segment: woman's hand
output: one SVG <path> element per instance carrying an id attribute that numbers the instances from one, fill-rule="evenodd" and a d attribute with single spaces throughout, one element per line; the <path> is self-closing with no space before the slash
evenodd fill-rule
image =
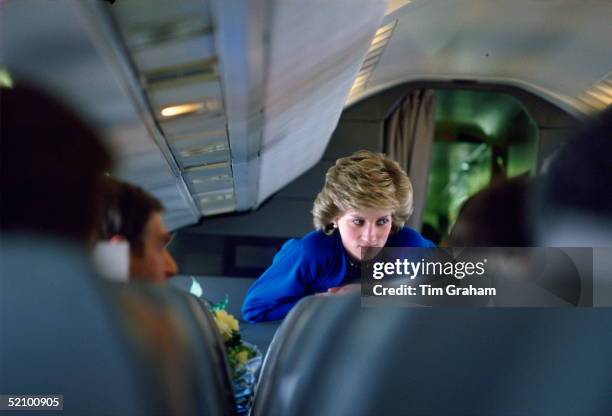
<path id="1" fill-rule="evenodd" d="M 357 283 L 352 283 L 354 284 L 350 284 L 331 288 L 330 287 L 326 293 L 327 294 L 340 294 L 349 293 L 360 292 L 361 290 L 361 284 Z"/>

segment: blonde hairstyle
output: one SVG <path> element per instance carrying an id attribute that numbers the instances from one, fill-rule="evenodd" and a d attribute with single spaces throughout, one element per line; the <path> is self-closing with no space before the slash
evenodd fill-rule
<path id="1" fill-rule="evenodd" d="M 361 150 L 350 156 L 338 159 L 333 167 L 328 170 L 324 187 L 316 197 L 312 211 L 315 228 L 328 234 L 333 233 L 333 220 L 347 210 L 357 210 L 366 208 L 387 209 L 392 209 L 392 232 L 396 232 L 402 228 L 412 212 L 413 196 L 412 185 L 407 175 L 398 163 L 380 153 Z"/>

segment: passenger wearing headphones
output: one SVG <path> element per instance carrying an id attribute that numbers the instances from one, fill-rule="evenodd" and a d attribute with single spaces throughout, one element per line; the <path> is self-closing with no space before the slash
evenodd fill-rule
<path id="1" fill-rule="evenodd" d="M 131 349 L 131 339 L 119 324 L 123 318 L 89 261 L 100 216 L 98 196 L 103 190 L 104 173 L 112 168 L 111 157 L 96 132 L 64 103 L 40 90 L 18 81 L 13 88 L 0 88 L 0 181 L 2 193 L 2 208 L 0 212 L 0 304 L 2 308 L 0 315 L 0 361 L 2 365 L 0 391 L 9 393 L 63 395 L 65 400 L 62 415 L 100 414 L 103 408 L 105 414 L 147 415 L 156 410 L 140 376 L 140 362 L 128 359 Z M 103 388 L 91 388 L 97 383 L 103 383 Z"/>
<path id="2" fill-rule="evenodd" d="M 178 270 L 176 262 L 168 251 L 166 247 L 171 238 L 170 234 L 166 228 L 162 218 L 163 208 L 160 201 L 140 187 L 113 179 L 107 178 L 102 203 L 104 207 L 103 219 L 99 234 L 99 239 L 108 241 L 107 248 L 118 247 L 126 251 L 128 255 L 124 271 L 113 271 L 114 275 L 123 274 L 123 276 L 114 276 L 119 279 L 128 277 L 133 280 L 160 283 L 177 274 Z"/>

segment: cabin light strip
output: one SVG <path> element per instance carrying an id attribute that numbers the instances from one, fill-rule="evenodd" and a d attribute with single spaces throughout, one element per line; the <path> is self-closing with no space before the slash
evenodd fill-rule
<path id="1" fill-rule="evenodd" d="M 218 203 L 228 201 L 233 199 L 233 190 L 228 190 L 221 193 L 217 191 L 206 193 L 196 195 L 200 203 L 205 204 L 214 203 Z"/>
<path id="2" fill-rule="evenodd" d="M 175 86 L 177 82 L 180 84 L 191 83 L 198 79 L 209 80 L 215 80 L 219 79 L 217 66 L 218 64 L 217 58 L 213 56 L 200 59 L 194 61 L 186 64 L 172 65 L 167 66 L 157 69 L 141 73 L 140 78 L 141 83 L 145 89 L 168 88 Z"/>
<path id="3" fill-rule="evenodd" d="M 203 101 L 190 103 L 186 103 L 177 105 L 167 106 L 161 109 L 160 114 L 163 118 L 168 118 L 191 114 L 196 113 L 201 113 L 212 112 L 217 111 L 220 107 L 220 103 L 218 99 L 214 98 L 210 98 Z"/>
<path id="4" fill-rule="evenodd" d="M 211 176 L 203 178 L 194 178 L 190 180 L 190 183 L 196 185 L 214 182 L 231 180 L 232 179 L 231 175 L 227 174 L 218 174 L 220 175 Z"/>
<path id="5" fill-rule="evenodd" d="M 211 215 L 235 211 L 235 198 L 233 188 L 228 188 L 223 190 L 218 190 L 194 194 L 194 196 L 202 213 L 206 215 Z"/>
<path id="6" fill-rule="evenodd" d="M 397 24 L 397 20 L 394 21 L 381 27 L 377 30 L 371 43 L 360 70 L 357 75 L 349 93 L 348 101 L 364 90 L 390 39 Z"/>
<path id="7" fill-rule="evenodd" d="M 169 41 L 193 37 L 201 34 L 212 33 L 212 28 L 206 25 L 199 16 L 194 16 L 159 24 L 139 25 L 128 27 L 125 31 L 125 35 L 130 46 L 135 50 Z"/>
<path id="8" fill-rule="evenodd" d="M 209 172 L 216 169 L 224 169 L 231 170 L 231 163 L 228 161 L 224 162 L 220 162 L 214 163 L 198 166 L 192 167 L 185 169 L 184 173 L 190 174 L 196 172 Z"/>
<path id="9" fill-rule="evenodd" d="M 227 150 L 227 147 L 223 143 L 219 144 L 215 144 L 206 146 L 195 146 L 191 148 L 183 150 L 178 153 L 184 158 L 198 156 Z"/>
<path id="10" fill-rule="evenodd" d="M 578 103 L 583 110 L 590 113 L 600 111 L 612 105 L 612 73 L 610 73 L 600 81 L 594 84 L 590 88 L 577 98 Z"/>
<path id="11" fill-rule="evenodd" d="M 205 103 L 191 103 L 165 107 L 160 112 L 161 116 L 166 117 L 170 117 L 192 113 L 197 112 L 203 109 Z"/>
<path id="12" fill-rule="evenodd" d="M 134 19 L 132 6 L 117 6 L 112 8 L 96 5 L 87 6 L 103 18 L 102 33 L 113 41 L 113 54 L 117 56 L 130 85 L 132 94 L 137 98 L 139 109 L 146 126 L 154 138 L 177 179 L 176 183 L 183 198 L 188 204 L 189 212 L 196 218 L 214 212 L 235 210 L 234 182 L 230 165 L 231 156 L 227 138 L 226 117 L 222 95 L 211 85 L 221 83 L 214 39 L 216 30 L 210 22 L 210 8 L 207 1 L 188 14 L 177 14 L 177 18 L 167 17 L 163 10 L 152 9 L 146 16 L 139 16 Z M 212 187 L 225 189 L 230 197 L 198 194 L 197 189 Z M 196 5 L 199 1 L 187 0 L 181 3 Z M 203 204 L 202 198 L 208 198 L 211 204 Z M 185 48 L 195 44 L 201 46 L 197 48 Z M 170 209 L 166 215 L 174 215 Z M 92 14 L 93 23 L 97 21 Z"/>
<path id="13" fill-rule="evenodd" d="M 236 205 L 234 192 L 233 188 L 227 188 L 223 189 L 204 192 L 195 193 L 194 197 L 203 215 L 213 215 L 235 211 Z"/>
<path id="14" fill-rule="evenodd" d="M 225 138 L 226 134 L 225 130 L 219 129 L 212 129 L 204 131 L 198 131 L 194 133 L 189 133 L 177 135 L 171 137 L 171 142 L 178 143 L 183 141 L 198 140 L 198 139 L 203 141 L 207 139 L 216 138 Z"/>
<path id="15" fill-rule="evenodd" d="M 413 1 L 411 0 L 391 0 L 389 3 L 387 8 L 385 12 L 385 16 L 386 16 L 394 12 L 411 3 Z"/>

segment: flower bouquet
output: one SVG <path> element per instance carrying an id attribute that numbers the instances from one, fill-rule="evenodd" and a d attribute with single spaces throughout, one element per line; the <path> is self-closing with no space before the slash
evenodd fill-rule
<path id="1" fill-rule="evenodd" d="M 257 373 L 262 364 L 263 359 L 262 354 L 256 346 L 242 340 L 240 333 L 239 322 L 235 317 L 227 312 L 228 299 L 227 296 L 222 302 L 216 303 L 211 303 L 210 310 L 223 340 L 233 388 L 238 414 L 246 414 L 251 407 L 257 377 Z M 190 292 L 201 298 L 202 290 L 194 279 Z"/>

